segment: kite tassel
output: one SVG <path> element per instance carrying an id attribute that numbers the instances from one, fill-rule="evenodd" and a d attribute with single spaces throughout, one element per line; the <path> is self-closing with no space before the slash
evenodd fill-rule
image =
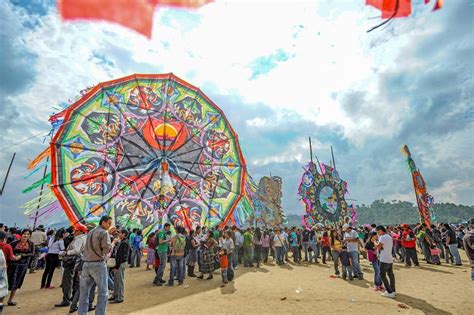
<path id="1" fill-rule="evenodd" d="M 22 191 L 23 194 L 27 193 L 45 184 L 49 184 L 51 181 L 51 173 L 48 173 L 48 174 L 38 181 L 34 183 L 30 186 L 26 188 Z"/>
<path id="2" fill-rule="evenodd" d="M 27 175 L 22 178 L 27 179 L 36 173 L 41 169 L 47 165 L 47 162 L 45 162 L 39 165 Z"/>
<path id="3" fill-rule="evenodd" d="M 50 156 L 51 151 L 49 145 L 47 148 L 36 157 L 27 164 L 27 168 L 28 170 L 32 170 L 38 166 L 41 161 L 45 158 Z"/>

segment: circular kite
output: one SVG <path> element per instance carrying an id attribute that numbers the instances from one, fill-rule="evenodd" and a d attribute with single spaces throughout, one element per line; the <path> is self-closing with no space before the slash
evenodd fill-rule
<path id="1" fill-rule="evenodd" d="M 51 142 L 52 172 L 51 187 L 72 224 L 98 221 L 104 214 L 112 215 L 118 225 L 151 230 L 155 224 L 167 220 L 190 229 L 198 225 L 211 227 L 228 222 L 241 197 L 245 175 L 245 163 L 236 134 L 221 110 L 197 88 L 170 74 L 160 75 L 134 75 L 98 84 L 66 110 L 64 122 Z"/>
<path id="2" fill-rule="evenodd" d="M 328 224 L 339 223 L 343 223 L 347 221 L 347 210 L 348 206 L 345 200 L 345 195 L 347 192 L 347 183 L 340 179 L 338 172 L 330 166 L 323 164 L 321 166 L 321 172 L 318 171 L 315 163 L 309 162 L 303 175 L 299 188 L 299 194 L 303 201 L 306 207 L 306 213 L 303 217 L 303 224 L 310 227 L 317 223 Z"/>

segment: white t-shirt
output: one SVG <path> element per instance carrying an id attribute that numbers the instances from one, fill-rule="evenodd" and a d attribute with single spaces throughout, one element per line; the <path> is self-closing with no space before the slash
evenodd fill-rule
<path id="1" fill-rule="evenodd" d="M 353 230 L 352 229 L 349 233 L 347 232 L 344 233 L 344 240 L 349 239 L 358 239 L 359 237 L 357 232 Z M 358 252 L 358 242 L 347 242 L 347 251 L 350 252 Z"/>
<path id="2" fill-rule="evenodd" d="M 390 235 L 386 234 L 383 235 L 379 237 L 379 242 L 383 244 L 383 248 L 380 249 L 380 255 L 379 260 L 384 263 L 393 263 L 392 249 L 393 247 L 393 240 Z"/>
<path id="3" fill-rule="evenodd" d="M 284 246 L 283 242 L 284 242 L 282 235 L 275 235 L 273 239 L 274 245 L 276 247 L 282 247 Z"/>
<path id="4" fill-rule="evenodd" d="M 52 237 L 49 242 L 48 247 L 48 253 L 51 254 L 59 254 L 60 251 L 64 251 L 65 250 L 64 246 L 64 242 L 65 241 L 61 240 L 54 241 L 54 237 Z"/>

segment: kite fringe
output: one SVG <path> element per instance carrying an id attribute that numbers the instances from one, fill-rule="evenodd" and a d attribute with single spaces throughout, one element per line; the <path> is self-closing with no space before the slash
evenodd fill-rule
<path id="1" fill-rule="evenodd" d="M 45 192 L 40 196 L 34 198 L 24 203 L 21 207 L 26 215 L 31 214 L 32 212 L 45 207 L 51 204 L 55 201 L 56 201 L 56 198 L 52 191 L 48 189 L 48 190 L 43 191 Z"/>
<path id="2" fill-rule="evenodd" d="M 27 168 L 28 170 L 32 170 L 39 165 L 40 162 L 45 158 L 50 156 L 51 150 L 49 146 L 47 148 L 36 157 L 27 164 Z"/>
<path id="3" fill-rule="evenodd" d="M 22 193 L 24 194 L 29 192 L 45 184 L 47 184 L 51 183 L 51 173 L 48 173 L 48 174 L 38 181 L 34 183 L 28 187 L 23 190 Z"/>
<path id="4" fill-rule="evenodd" d="M 41 168 L 47 166 L 48 164 L 48 162 L 45 162 L 39 165 L 30 172 L 29 173 L 28 175 L 22 177 L 25 179 L 28 179 L 30 177 L 34 174 L 38 172 Z"/>
<path id="5" fill-rule="evenodd" d="M 49 205 L 38 210 L 38 214 L 25 214 L 30 216 L 28 217 L 31 219 L 32 219 L 41 217 L 49 213 L 52 214 L 57 211 L 61 210 L 62 208 L 59 202 L 57 200 Z"/>

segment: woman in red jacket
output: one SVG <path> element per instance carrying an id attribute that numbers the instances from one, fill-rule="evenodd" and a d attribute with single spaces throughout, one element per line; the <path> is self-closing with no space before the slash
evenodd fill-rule
<path id="1" fill-rule="evenodd" d="M 405 251 L 405 265 L 407 266 L 411 266 L 411 260 L 412 260 L 415 266 L 419 266 L 419 264 L 416 249 L 416 238 L 413 232 L 410 228 L 408 224 L 402 224 L 403 231 L 401 241 L 403 247 Z"/>

